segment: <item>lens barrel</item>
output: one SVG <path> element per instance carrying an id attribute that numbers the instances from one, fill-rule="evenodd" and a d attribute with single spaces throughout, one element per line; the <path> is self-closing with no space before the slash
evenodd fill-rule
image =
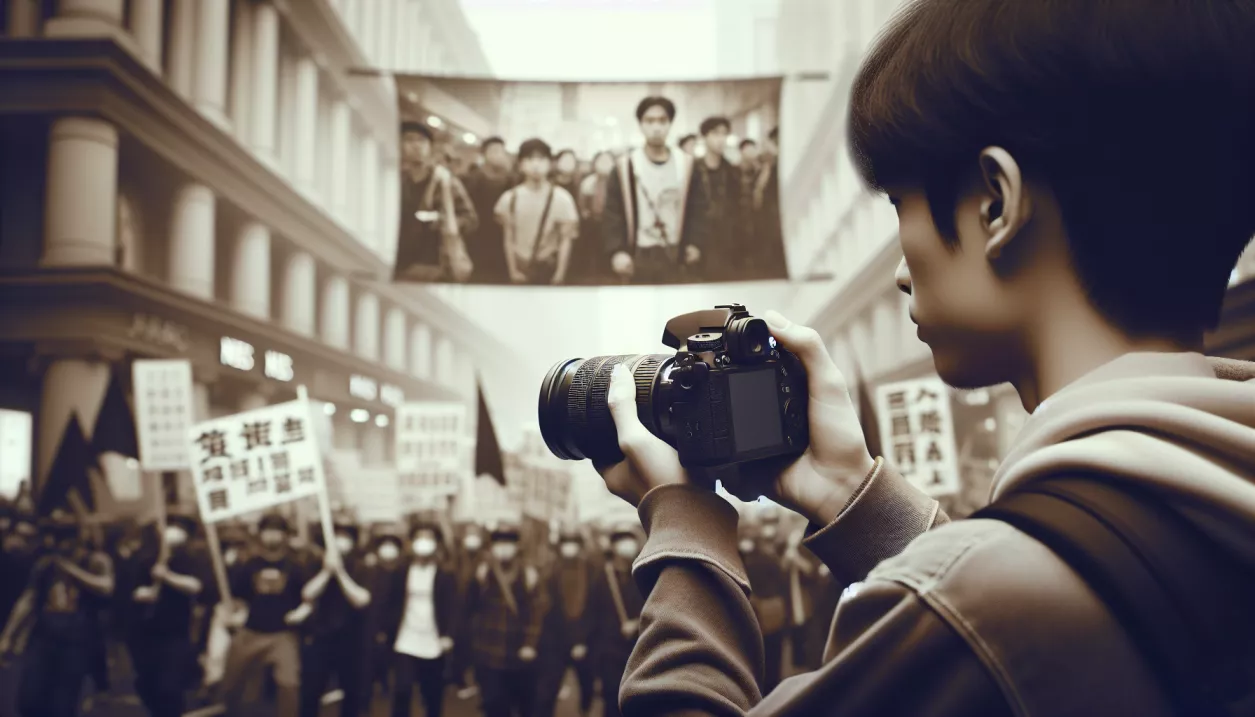
<path id="1" fill-rule="evenodd" d="M 615 462 L 623 459 L 607 400 L 613 367 L 623 363 L 633 375 L 636 386 L 636 402 L 638 415 L 648 430 L 667 441 L 655 407 L 662 403 L 656 401 L 662 371 L 675 357 L 665 354 L 631 354 L 563 360 L 554 365 L 545 376 L 539 392 L 538 415 L 542 437 L 553 454 L 565 460 L 590 459 L 597 463 Z"/>

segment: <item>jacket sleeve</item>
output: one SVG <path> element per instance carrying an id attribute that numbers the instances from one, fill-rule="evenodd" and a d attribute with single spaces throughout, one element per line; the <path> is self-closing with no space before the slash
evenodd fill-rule
<path id="1" fill-rule="evenodd" d="M 480 220 L 473 203 L 462 181 L 455 176 L 450 176 L 451 188 L 453 194 L 454 208 L 458 230 L 462 237 L 466 237 L 478 230 Z"/>
<path id="2" fill-rule="evenodd" d="M 702 168 L 698 166 L 694 166 L 690 174 L 682 232 L 683 243 L 704 250 L 709 243 L 709 230 L 710 226 L 709 215 L 710 208 L 707 195 L 703 188 L 701 176 Z"/>
<path id="3" fill-rule="evenodd" d="M 623 189 L 618 168 L 609 175 L 607 182 L 606 199 L 601 224 L 604 256 L 608 257 L 619 251 L 625 251 L 629 245 L 627 213 L 630 208 L 625 206 L 623 195 Z"/>
<path id="4" fill-rule="evenodd" d="M 736 510 L 712 492 L 688 485 L 668 485 L 652 490 L 641 503 L 640 514 L 649 536 L 633 573 L 646 598 L 641 635 L 628 663 L 620 693 L 622 712 L 626 717 L 668 715 L 766 716 L 915 714 L 940 716 L 1010 714 L 1007 704 L 985 668 L 957 634 L 912 591 L 895 583 L 877 581 L 848 592 L 837 611 L 822 670 L 787 679 L 765 698 L 759 689 L 764 669 L 762 640 L 749 599 L 749 583 L 736 548 Z"/>

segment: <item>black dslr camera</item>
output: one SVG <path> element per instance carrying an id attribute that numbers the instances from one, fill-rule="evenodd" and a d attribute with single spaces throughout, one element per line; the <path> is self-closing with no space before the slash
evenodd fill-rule
<path id="1" fill-rule="evenodd" d="M 561 361 L 548 371 L 540 389 L 539 424 L 546 444 L 557 457 L 570 460 L 590 459 L 596 463 L 612 463 L 624 459 L 606 400 L 613 366 L 623 363 L 635 379 L 638 416 L 647 429 L 676 448 L 681 463 L 696 475 L 728 480 L 726 469 L 760 460 L 796 457 L 809 445 L 807 378 L 799 358 L 777 346 L 764 320 L 752 317 L 743 305 L 732 304 L 678 316 L 667 322 L 661 342 L 677 353 L 606 356 Z"/>

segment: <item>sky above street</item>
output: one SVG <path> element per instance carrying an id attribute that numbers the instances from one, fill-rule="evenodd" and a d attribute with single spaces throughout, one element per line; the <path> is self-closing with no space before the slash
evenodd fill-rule
<path id="1" fill-rule="evenodd" d="M 509 79 L 572 80 L 697 79 L 716 75 L 714 0 L 460 0 L 470 23 L 474 27 L 496 76 Z"/>

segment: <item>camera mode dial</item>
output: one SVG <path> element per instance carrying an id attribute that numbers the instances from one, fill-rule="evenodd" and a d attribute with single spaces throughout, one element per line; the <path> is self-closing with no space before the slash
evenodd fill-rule
<path id="1" fill-rule="evenodd" d="M 713 333 L 700 333 L 689 337 L 687 341 L 687 347 L 688 351 L 698 353 L 719 350 L 723 345 L 723 338 L 721 334 Z"/>

